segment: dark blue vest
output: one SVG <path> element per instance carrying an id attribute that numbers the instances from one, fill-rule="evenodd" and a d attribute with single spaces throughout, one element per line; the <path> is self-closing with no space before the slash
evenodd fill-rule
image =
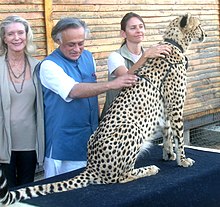
<path id="1" fill-rule="evenodd" d="M 46 156 L 49 157 L 51 146 L 52 148 L 52 158 L 60 160 L 85 161 L 87 158 L 87 142 L 91 134 L 94 132 L 98 125 L 98 97 L 75 99 L 70 102 L 65 102 L 59 95 L 44 87 L 43 90 L 44 94 L 45 114 L 46 143 Z M 52 54 L 45 58 L 45 60 L 51 60 L 61 67 L 65 73 L 72 77 L 75 81 L 80 82 L 91 83 L 96 82 L 95 70 L 92 55 L 89 51 L 84 50 L 79 59 L 75 61 L 66 58 L 58 48 Z"/>

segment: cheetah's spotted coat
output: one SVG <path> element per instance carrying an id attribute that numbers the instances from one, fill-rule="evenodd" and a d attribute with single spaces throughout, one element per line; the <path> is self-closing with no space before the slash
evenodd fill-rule
<path id="1" fill-rule="evenodd" d="M 0 201 L 5 204 L 8 205 L 17 201 L 51 193 L 65 191 L 82 187 L 93 184 L 123 183 L 143 177 L 157 174 L 159 169 L 153 165 L 134 169 L 134 165 L 137 158 L 141 151 L 150 143 L 158 129 L 162 127 L 164 136 L 163 141 L 163 160 L 177 160 L 178 166 L 188 167 L 193 165 L 194 161 L 185 157 L 183 138 L 183 109 L 186 92 L 186 74 L 187 60 L 184 54 L 193 39 L 204 40 L 205 34 L 200 25 L 199 19 L 191 16 L 188 14 L 172 20 L 164 35 L 164 43 L 172 46 L 172 54 L 165 59 L 157 58 L 148 60 L 145 65 L 136 71 L 136 75 L 140 77 L 137 84 L 131 88 L 123 89 L 110 107 L 97 129 L 91 137 L 88 143 L 88 163 L 84 172 L 73 178 L 65 181 L 37 186 L 24 188 L 14 191 L 8 191 L 6 181 L 0 170 Z M 173 148 L 173 139 L 175 143 L 175 154 Z"/>

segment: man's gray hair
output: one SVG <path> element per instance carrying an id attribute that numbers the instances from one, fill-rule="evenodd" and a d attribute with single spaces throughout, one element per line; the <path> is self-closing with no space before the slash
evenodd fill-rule
<path id="1" fill-rule="evenodd" d="M 70 28 L 84 28 L 85 34 L 85 38 L 87 38 L 89 33 L 89 30 L 85 22 L 77 18 L 71 17 L 67 17 L 60 19 L 54 27 L 53 27 L 51 35 L 54 42 L 61 41 L 62 41 L 62 34 L 61 36 L 62 31 L 63 31 Z"/>

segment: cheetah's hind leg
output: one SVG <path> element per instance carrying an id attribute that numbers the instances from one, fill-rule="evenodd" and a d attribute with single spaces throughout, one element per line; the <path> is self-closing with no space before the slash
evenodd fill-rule
<path id="1" fill-rule="evenodd" d="M 157 166 L 153 165 L 150 166 L 142 167 L 141 168 L 133 169 L 132 170 L 125 173 L 119 178 L 119 182 L 122 183 L 124 183 L 132 181 L 140 178 L 149 176 L 157 174 L 159 172 L 159 168 Z"/>

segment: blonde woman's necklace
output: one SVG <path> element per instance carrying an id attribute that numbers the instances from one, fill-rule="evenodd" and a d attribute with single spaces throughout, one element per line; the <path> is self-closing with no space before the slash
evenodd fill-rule
<path id="1" fill-rule="evenodd" d="M 16 93 L 20 94 L 23 90 L 23 87 L 25 79 L 27 64 L 27 60 L 25 55 L 24 60 L 24 68 L 21 74 L 17 75 L 16 75 L 12 69 L 8 59 L 6 55 L 5 61 L 6 61 L 9 72 L 9 76 L 14 89 L 16 92 Z M 20 79 L 18 78 L 22 77 L 22 80 L 20 90 L 17 89 L 14 82 L 13 81 L 12 77 L 10 76 L 12 75 L 15 77 L 13 78 Z"/>
<path id="2" fill-rule="evenodd" d="M 24 58 L 24 67 L 22 72 L 18 75 L 16 75 L 12 69 L 12 68 L 7 56 L 6 55 L 6 60 L 8 67 L 8 68 L 13 76 L 17 79 L 18 79 L 23 75 L 26 70 L 26 55 Z"/>

